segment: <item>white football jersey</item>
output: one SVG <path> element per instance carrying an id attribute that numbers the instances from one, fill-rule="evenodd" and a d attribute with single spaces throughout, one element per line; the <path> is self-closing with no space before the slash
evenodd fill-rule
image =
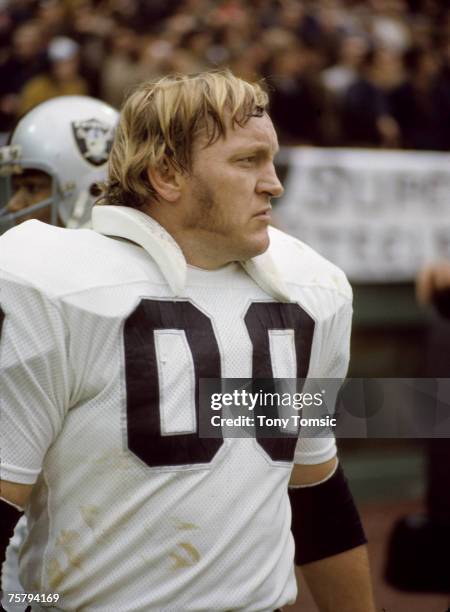
<path id="1" fill-rule="evenodd" d="M 295 441 L 200 437 L 198 430 L 198 382 L 200 378 L 343 377 L 348 363 L 352 295 L 343 273 L 299 241 L 273 229 L 268 253 L 243 264 L 233 263 L 212 272 L 187 265 L 177 244 L 155 221 L 135 210 L 103 206 L 93 230 L 66 230 L 30 220 L 0 237 L 0 345 L 1 478 L 20 483 L 35 483 L 26 511 L 29 532 L 20 555 L 20 579 L 27 592 L 61 594 L 55 610 L 145 612 L 271 611 L 295 600 L 294 553 L 287 487 L 294 459 Z M 294 460 L 299 463 L 321 463 L 336 454 L 334 439 L 298 439 Z"/>

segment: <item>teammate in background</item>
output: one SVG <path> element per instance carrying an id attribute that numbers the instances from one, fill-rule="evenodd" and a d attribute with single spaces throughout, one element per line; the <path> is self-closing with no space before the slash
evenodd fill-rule
<path id="1" fill-rule="evenodd" d="M 450 461 L 450 440 L 446 438 L 428 439 L 425 507 L 425 511 L 419 515 L 406 515 L 397 520 L 390 536 L 386 558 L 385 577 L 392 586 L 406 591 L 450 593 L 450 573 L 449 562 L 450 540 L 450 489 L 449 485 Z M 423 305 L 432 304 L 443 319 L 435 322 L 428 343 L 429 358 L 430 362 L 428 376 L 432 379 L 449 377 L 449 361 L 448 357 L 450 308 L 450 261 L 443 260 L 424 267 L 417 276 L 416 285 L 416 293 L 418 302 Z"/>
<path id="2" fill-rule="evenodd" d="M 23 507 L 31 528 L 20 559 L 20 578 L 28 592 L 59 595 L 53 610 L 190 611 L 271 611 L 295 600 L 294 560 L 301 565 L 321 612 L 374 612 L 364 532 L 337 457 L 333 438 L 206 438 L 200 432 L 199 381 L 204 378 L 266 378 L 343 377 L 347 369 L 351 320 L 351 290 L 342 272 L 296 239 L 270 227 L 270 200 L 283 192 L 272 163 L 278 146 L 264 91 L 225 72 L 171 77 L 143 85 L 126 101 L 115 137 L 104 204 L 93 208 L 93 230 L 72 231 L 30 221 L 0 238 L 0 303 L 4 315 L 0 359 L 2 382 L 2 478 L 3 547 Z"/>
<path id="3" fill-rule="evenodd" d="M 113 131 L 118 119 L 118 112 L 104 102 L 85 96 L 62 96 L 40 104 L 21 119 L 12 134 L 9 146 L 0 148 L 0 181 L 3 180 L 3 189 L 0 193 L 0 233 L 20 222 L 31 218 L 71 228 L 83 227 L 90 224 L 92 206 L 99 194 L 97 184 L 105 180 L 108 156 L 112 143 Z"/>
<path id="4" fill-rule="evenodd" d="M 95 199 L 96 184 L 106 180 L 107 160 L 112 143 L 113 130 L 118 120 L 118 113 L 113 108 L 98 100 L 83 96 L 63 96 L 44 103 L 28 113 L 19 123 L 12 134 L 10 147 L 0 147 L 0 179 L 3 189 L 0 200 L 0 234 L 7 228 L 32 218 L 49 223 L 53 220 L 59 224 L 75 227 L 89 224 L 91 209 Z M 2 593 L 13 592 L 19 593 L 23 590 L 18 578 L 18 554 L 26 535 L 26 522 L 23 516 L 17 526 L 8 550 L 1 574 Z M 79 146 L 82 141 L 73 128 L 86 120 L 91 127 L 96 126 L 88 140 L 90 145 Z M 91 163 L 85 152 L 96 150 L 95 164 Z M 65 188 L 68 176 L 72 184 L 69 189 Z M 5 597 L 2 603 L 6 607 L 8 602 Z"/>

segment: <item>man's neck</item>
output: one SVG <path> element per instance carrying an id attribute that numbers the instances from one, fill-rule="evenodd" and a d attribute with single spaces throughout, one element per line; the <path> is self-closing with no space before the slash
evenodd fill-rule
<path id="1" fill-rule="evenodd" d="M 205 237 L 205 240 L 199 240 L 198 233 L 194 236 L 187 230 L 183 229 L 170 231 L 168 228 L 164 228 L 169 232 L 180 247 L 188 264 L 200 268 L 207 270 L 214 270 L 220 268 L 234 260 L 224 256 L 217 247 L 217 245 L 209 244 L 209 240 Z"/>
<path id="2" fill-rule="evenodd" d="M 210 236 L 205 235 L 203 240 L 199 239 L 197 230 L 195 235 L 185 228 L 181 227 L 170 219 L 166 215 L 160 214 L 160 208 L 152 206 L 151 213 L 148 209 L 143 211 L 160 224 L 173 238 L 181 249 L 188 264 L 200 268 L 208 270 L 214 270 L 220 268 L 234 260 L 233 258 L 225 256 L 221 251 L 217 242 L 213 244 Z"/>

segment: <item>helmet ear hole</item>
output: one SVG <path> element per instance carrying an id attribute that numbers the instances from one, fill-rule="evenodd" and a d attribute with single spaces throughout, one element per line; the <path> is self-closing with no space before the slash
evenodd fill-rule
<path id="1" fill-rule="evenodd" d="M 98 183 L 92 183 L 89 188 L 89 194 L 94 197 L 98 197 L 101 195 L 102 191 Z"/>

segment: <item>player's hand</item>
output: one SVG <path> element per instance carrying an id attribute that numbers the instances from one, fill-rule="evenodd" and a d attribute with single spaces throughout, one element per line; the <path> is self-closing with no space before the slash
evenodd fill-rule
<path id="1" fill-rule="evenodd" d="M 450 316 L 450 312 L 445 313 L 449 307 L 450 295 L 450 261 L 443 261 L 431 265 L 423 269 L 418 276 L 416 286 L 416 293 L 419 303 L 423 305 L 434 303 L 439 312 L 445 316 Z"/>

